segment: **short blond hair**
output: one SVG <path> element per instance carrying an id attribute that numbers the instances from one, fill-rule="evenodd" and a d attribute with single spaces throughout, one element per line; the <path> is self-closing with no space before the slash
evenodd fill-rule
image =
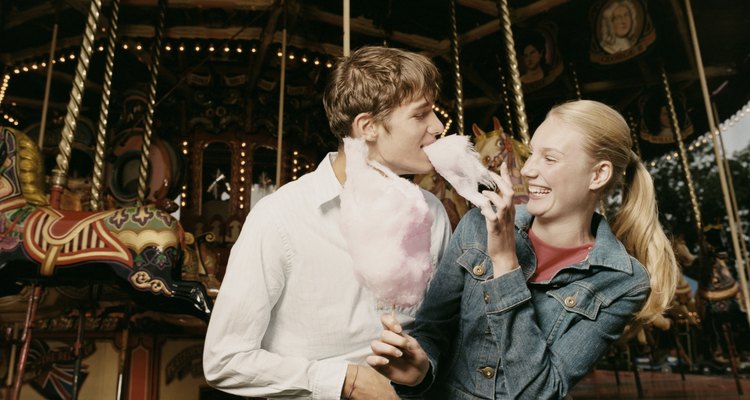
<path id="1" fill-rule="evenodd" d="M 438 98 L 440 89 L 440 73 L 431 60 L 423 55 L 399 49 L 375 46 L 368 46 L 357 49 L 348 57 L 343 57 L 338 60 L 326 87 L 323 100 L 330 127 L 340 142 L 345 137 L 350 135 L 354 118 L 361 113 L 369 113 L 377 122 L 386 122 L 392 111 L 400 105 L 422 96 L 432 103 Z"/>

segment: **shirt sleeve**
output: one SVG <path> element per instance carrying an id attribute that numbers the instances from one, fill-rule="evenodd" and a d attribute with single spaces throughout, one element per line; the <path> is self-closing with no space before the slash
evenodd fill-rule
<path id="1" fill-rule="evenodd" d="M 344 361 L 325 361 L 309 360 L 302 357 L 285 356 L 262 349 L 262 342 L 273 313 L 273 309 L 284 288 L 292 251 L 272 202 L 263 198 L 251 211 L 236 242 L 232 248 L 226 272 L 208 327 L 204 346 L 203 363 L 205 378 L 210 385 L 228 393 L 249 397 L 310 399 L 339 399 L 348 364 Z"/>

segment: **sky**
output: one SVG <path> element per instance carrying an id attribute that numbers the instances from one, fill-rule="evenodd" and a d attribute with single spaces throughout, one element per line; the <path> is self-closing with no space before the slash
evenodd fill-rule
<path id="1" fill-rule="evenodd" d="M 750 103 L 748 103 L 731 118 L 725 121 L 722 121 L 722 126 L 726 129 L 722 129 L 722 134 L 726 155 L 731 159 L 735 152 L 747 147 L 750 142 Z"/>

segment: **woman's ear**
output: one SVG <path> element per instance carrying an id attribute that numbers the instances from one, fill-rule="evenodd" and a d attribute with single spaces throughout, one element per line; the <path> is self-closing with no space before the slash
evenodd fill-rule
<path id="1" fill-rule="evenodd" d="M 356 138 L 364 138 L 366 141 L 371 142 L 376 140 L 377 136 L 376 122 L 372 115 L 368 113 L 359 113 L 355 118 L 352 124 L 353 128 L 353 132 L 352 136 Z"/>
<path id="2" fill-rule="evenodd" d="M 592 177 L 589 188 L 592 190 L 597 190 L 605 186 L 609 181 L 612 177 L 613 166 L 610 161 L 600 161 L 594 166 L 593 171 Z"/>

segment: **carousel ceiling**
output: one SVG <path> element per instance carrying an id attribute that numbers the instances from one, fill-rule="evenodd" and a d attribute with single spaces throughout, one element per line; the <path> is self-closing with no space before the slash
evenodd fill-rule
<path id="1" fill-rule="evenodd" d="M 704 103 L 691 38 L 690 15 L 683 0 L 612 0 L 590 1 L 550 0 L 511 0 L 509 5 L 515 46 L 507 46 L 495 0 L 455 0 L 456 36 L 459 42 L 465 133 L 473 122 L 486 129 L 494 115 L 515 131 L 512 117 L 519 101 L 504 89 L 512 85 L 508 56 L 510 49 L 517 53 L 530 132 L 536 127 L 551 104 L 578 97 L 601 100 L 623 111 L 641 137 L 646 157 L 671 148 L 668 140 L 659 139 L 658 112 L 665 99 L 661 70 L 668 79 L 678 116 L 685 133 L 707 131 Z M 282 32 L 286 30 L 284 133 L 290 145 L 318 156 L 336 146 L 328 130 L 320 98 L 331 64 L 342 52 L 343 31 L 342 1 L 302 0 L 171 0 L 166 9 L 158 79 L 155 131 L 161 137 L 181 140 L 197 129 L 218 134 L 230 130 L 260 135 L 276 136 L 279 106 Z M 11 118 L 23 129 L 30 129 L 41 120 L 51 43 L 55 41 L 49 100 L 50 124 L 59 123 L 66 110 L 90 2 L 82 0 L 4 0 L 0 12 L 0 67 L 8 77 L 1 106 L 6 122 Z M 375 43 L 409 49 L 429 55 L 444 73 L 443 94 L 437 103 L 458 126 L 450 2 L 430 0 L 370 0 L 350 2 L 351 48 Z M 750 58 L 750 3 L 746 0 L 692 0 L 692 13 L 709 91 L 721 118 L 726 118 L 745 105 L 750 97 L 748 70 Z M 124 0 L 120 1 L 109 126 L 112 130 L 125 129 L 138 108 L 132 104 L 148 90 L 159 7 L 156 0 Z M 113 1 L 104 1 L 81 110 L 82 115 L 96 122 L 103 89 L 106 44 Z M 617 35 L 617 18 L 628 20 Z"/>

